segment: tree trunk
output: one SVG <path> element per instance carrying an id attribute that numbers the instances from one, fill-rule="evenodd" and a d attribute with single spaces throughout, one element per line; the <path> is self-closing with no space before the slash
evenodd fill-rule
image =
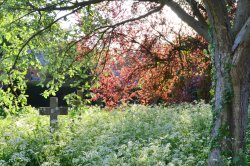
<path id="1" fill-rule="evenodd" d="M 233 162 L 237 163 L 242 164 L 244 163 L 243 156 L 245 151 L 246 135 L 248 120 L 249 87 L 250 85 L 249 81 L 250 71 L 250 52 L 249 54 L 250 49 L 249 46 L 243 44 L 239 46 L 238 50 L 235 54 L 235 55 L 233 56 L 240 57 L 237 62 L 235 66 L 231 69 L 231 72 L 233 88 L 234 95 L 232 99 L 232 131 L 233 139 L 232 146 L 234 154 L 233 155 L 235 161 Z"/>
<path id="2" fill-rule="evenodd" d="M 232 70 L 232 76 L 233 88 L 234 94 L 232 102 L 232 122 L 231 120 L 232 126 L 232 133 L 233 137 L 232 146 L 234 162 L 235 163 L 244 164 L 243 157 L 245 150 L 246 135 L 248 118 L 248 108 L 249 88 L 249 74 L 236 72 L 237 70 L 236 71 Z"/>
<path id="3" fill-rule="evenodd" d="M 212 139 L 211 146 L 211 150 L 209 155 L 208 164 L 210 166 L 219 166 L 223 165 L 223 160 L 224 152 L 232 152 L 232 147 L 231 140 L 232 136 L 230 123 L 232 118 L 232 106 L 231 102 L 232 94 L 232 87 L 231 80 L 230 82 L 231 77 L 230 73 L 226 65 L 227 64 L 225 58 L 223 61 L 222 57 L 223 57 L 227 58 L 229 53 L 222 53 L 221 49 L 216 48 L 215 54 L 215 58 L 216 78 L 215 101 L 213 113 L 213 126 L 211 135 Z"/>
<path id="4" fill-rule="evenodd" d="M 250 63 L 249 48 L 246 44 L 239 45 L 236 52 L 229 51 L 228 49 L 223 50 L 223 47 L 219 47 L 220 44 L 217 44 L 215 48 L 215 60 L 216 76 L 216 86 L 214 114 L 214 122 L 212 132 L 212 140 L 211 151 L 209 155 L 208 164 L 210 166 L 217 166 L 226 165 L 225 161 L 231 158 L 232 165 L 239 166 L 244 164 L 244 154 L 245 150 L 246 136 L 248 117 L 248 108 L 249 88 L 250 82 L 249 84 L 250 69 L 249 65 Z M 231 58 L 233 54 L 234 57 L 240 57 L 236 60 Z"/>
<path id="5" fill-rule="evenodd" d="M 188 1 L 192 9 L 196 18 L 194 21 L 190 15 L 185 12 L 177 2 L 173 1 L 164 1 L 177 15 L 197 32 L 208 40 L 211 45 L 211 52 L 214 56 L 214 63 L 216 74 L 216 81 L 215 102 L 213 110 L 214 116 L 213 126 L 211 136 L 212 136 L 211 151 L 209 155 L 208 162 L 209 166 L 222 166 L 227 165 L 226 160 L 232 159 L 232 165 L 244 165 L 243 154 L 245 150 L 246 135 L 248 112 L 249 83 L 248 83 L 250 71 L 250 43 L 250 0 L 243 0 L 233 1 L 233 3 L 237 2 L 237 8 L 232 27 L 232 21 L 229 16 L 229 10 L 228 1 L 220 0 L 203 0 L 206 9 L 209 22 L 209 26 L 207 25 L 207 21 L 203 19 L 196 7 L 198 1 L 192 0 Z"/>

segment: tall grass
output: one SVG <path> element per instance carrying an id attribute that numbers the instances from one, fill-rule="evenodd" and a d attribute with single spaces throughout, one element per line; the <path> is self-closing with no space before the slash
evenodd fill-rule
<path id="1" fill-rule="evenodd" d="M 111 165 L 115 166 L 120 165 L 136 165 L 140 166 L 157 165 L 164 165 L 171 166 L 175 165 L 186 166 L 193 166 L 206 165 L 206 162 L 209 149 L 209 137 L 211 122 L 211 115 L 210 106 L 202 103 L 194 105 L 186 104 L 164 107 L 163 106 L 149 107 L 137 105 L 121 108 L 111 112 L 92 107 L 82 111 L 81 115 L 73 116 L 59 116 L 59 128 L 53 135 L 49 131 L 49 117 L 39 116 L 35 109 L 26 114 L 23 114 L 18 117 L 10 117 L 0 120 L 0 165 L 29 165 L 31 166 L 40 165 L 44 166 L 49 165 L 71 166 L 69 165 L 91 165 L 98 166 Z"/>

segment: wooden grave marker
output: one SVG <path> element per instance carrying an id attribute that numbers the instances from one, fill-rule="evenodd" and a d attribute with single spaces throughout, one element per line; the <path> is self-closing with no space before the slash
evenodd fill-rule
<path id="1" fill-rule="evenodd" d="M 39 112 L 40 115 L 50 115 L 50 123 L 51 131 L 53 132 L 58 126 L 58 115 L 68 115 L 68 108 L 66 107 L 58 107 L 58 98 L 56 97 L 50 97 L 50 107 L 40 107 Z"/>

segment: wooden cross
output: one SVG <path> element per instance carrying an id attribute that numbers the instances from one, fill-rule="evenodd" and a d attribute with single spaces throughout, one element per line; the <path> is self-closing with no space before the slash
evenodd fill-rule
<path id="1" fill-rule="evenodd" d="M 68 113 L 68 108 L 66 107 L 58 107 L 58 98 L 56 97 L 50 97 L 50 107 L 40 107 L 39 112 L 40 115 L 50 115 L 50 123 L 51 131 L 54 131 L 58 126 L 58 121 L 57 116 L 60 115 L 67 115 Z"/>

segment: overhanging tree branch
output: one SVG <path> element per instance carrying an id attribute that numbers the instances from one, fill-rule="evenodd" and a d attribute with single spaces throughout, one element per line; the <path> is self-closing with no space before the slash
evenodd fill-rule
<path id="1" fill-rule="evenodd" d="M 208 31 L 208 27 L 206 23 L 202 17 L 199 17 L 202 15 L 197 14 L 197 19 L 198 17 L 199 21 L 195 20 L 195 18 L 189 15 L 180 5 L 173 1 L 167 1 L 164 3 L 163 1 L 157 0 L 140 0 L 138 1 L 151 2 L 159 3 L 163 4 L 161 6 L 164 4 L 168 5 L 180 18 L 195 30 L 206 39 L 208 40 L 209 38 Z M 59 4 L 49 6 L 40 8 L 38 7 L 32 6 L 33 9 L 37 11 L 54 11 L 59 10 L 61 11 L 66 10 L 70 10 L 74 9 L 78 7 L 84 7 L 93 4 L 95 4 L 106 1 L 104 0 L 88 0 L 90 1 L 77 2 L 77 1 L 74 3 L 70 3 L 73 5 L 67 6 L 59 6 Z M 152 11 L 152 13 L 150 12 L 147 14 L 149 15 L 155 12 Z M 121 22 L 121 24 L 119 25 L 125 24 Z M 137 18 L 140 19 L 142 18 Z"/>
<path id="2" fill-rule="evenodd" d="M 21 53 L 26 46 L 27 46 L 29 42 L 37 36 L 39 35 L 48 29 L 54 24 L 58 22 L 60 20 L 66 16 L 70 15 L 74 13 L 84 7 L 84 4 L 83 6 L 79 5 L 78 8 L 75 9 L 69 13 L 66 14 L 60 17 L 49 24 L 49 25 L 33 34 L 29 39 L 25 41 L 21 48 L 19 50 L 18 54 L 17 54 L 14 62 L 11 69 L 10 68 L 9 72 L 14 69 L 17 63 Z M 112 28 L 113 29 L 124 24 L 138 20 L 139 20 L 148 16 L 156 12 L 160 11 L 163 7 L 163 5 L 161 5 L 159 6 L 145 14 L 137 17 L 122 21 L 113 25 L 109 25 L 100 27 L 93 30 L 92 32 L 99 31 L 97 30 L 106 29 L 103 32 L 105 33 L 108 29 Z M 37 10 L 40 11 L 42 10 Z"/>
<path id="3" fill-rule="evenodd" d="M 103 28 L 114 28 L 127 23 L 130 22 L 131 22 L 142 19 L 148 16 L 161 10 L 164 6 L 162 3 L 161 5 L 152 10 L 147 13 L 137 17 L 125 20 L 113 25 L 104 26 Z"/>
<path id="4" fill-rule="evenodd" d="M 187 0 L 187 1 L 191 7 L 193 11 L 194 16 L 198 17 L 197 18 L 200 22 L 200 23 L 204 25 L 204 27 L 208 27 L 208 25 L 205 19 L 199 9 L 199 6 L 200 4 L 194 0 Z"/>
<path id="5" fill-rule="evenodd" d="M 70 3 L 73 5 L 67 6 L 58 6 L 58 4 L 53 5 L 45 7 L 40 8 L 38 7 L 33 6 L 33 10 L 34 9 L 37 11 L 54 11 L 58 10 L 56 11 L 60 10 L 58 11 L 69 10 L 73 10 L 79 7 L 84 7 L 90 5 L 99 3 L 105 1 L 103 0 L 90 0 L 88 1 L 84 1 L 80 2 L 76 1 L 75 3 Z"/>
<path id="6" fill-rule="evenodd" d="M 202 23 L 201 21 L 197 21 L 194 17 L 190 16 L 179 4 L 173 1 L 166 1 L 165 4 L 171 8 L 177 15 L 177 16 L 185 22 L 191 27 L 199 34 L 205 38 L 207 40 L 209 40 L 208 28 L 207 24 Z"/>
<path id="7" fill-rule="evenodd" d="M 70 15 L 74 13 L 83 7 L 78 7 L 78 8 L 72 11 L 71 12 L 64 15 L 58 18 L 42 29 L 33 34 L 32 36 L 27 39 L 19 50 L 17 54 L 14 62 L 11 69 L 9 71 L 10 74 L 11 70 L 13 70 L 16 66 L 21 53 L 22 53 L 23 49 L 28 45 L 31 40 L 32 40 L 37 36 L 41 34 L 48 29 L 53 25 L 66 16 Z"/>

